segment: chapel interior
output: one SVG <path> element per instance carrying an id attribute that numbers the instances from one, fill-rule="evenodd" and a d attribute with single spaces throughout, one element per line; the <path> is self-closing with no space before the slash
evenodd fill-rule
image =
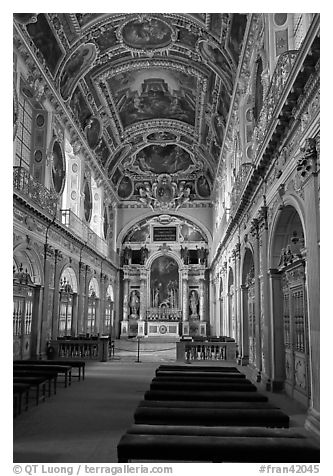
<path id="1" fill-rule="evenodd" d="M 153 378 L 157 393 L 181 391 L 185 402 L 203 386 L 210 405 L 170 405 L 165 417 L 162 404 L 153 408 L 141 405 L 135 416 L 148 425 L 161 409 L 152 426 L 185 425 L 186 410 L 199 415 L 203 426 L 215 427 L 205 419 L 214 404 L 231 424 L 220 437 L 220 453 L 235 454 L 231 443 L 241 439 L 228 433 L 248 428 L 238 415 L 256 411 L 256 428 L 262 415 L 252 401 L 246 411 L 242 402 L 228 410 L 213 397 L 217 379 L 213 372 L 240 374 L 258 391 L 287 408 L 301 408 L 302 420 L 298 426 L 307 433 L 301 454 L 297 445 L 302 439 L 282 437 L 281 429 L 272 428 L 288 459 L 291 439 L 295 454 L 310 458 L 320 433 L 320 334 L 319 231 L 320 162 L 319 13 L 13 13 L 13 355 L 16 414 L 14 420 L 14 461 L 72 461 L 76 446 L 71 440 L 62 454 L 60 450 L 66 431 L 42 453 L 48 437 L 42 416 L 60 421 L 62 412 L 79 415 L 93 398 L 97 440 L 114 425 L 120 425 L 105 453 L 96 455 L 91 449 L 96 443 L 90 434 L 91 446 L 78 456 L 117 463 L 116 445 L 129 426 L 136 406 Z M 167 444 L 177 459 L 177 447 L 188 461 L 183 434 L 157 434 L 153 439 L 134 431 L 118 447 L 118 461 L 139 460 L 138 447 L 147 460 L 152 448 L 165 460 L 163 449 Z M 64 389 L 61 374 L 57 381 L 57 394 L 45 398 L 45 383 L 35 385 L 42 362 L 63 367 L 72 361 L 85 362 L 86 378 L 73 378 L 81 367 L 73 366 L 72 381 Z M 192 455 L 198 438 L 198 451 L 204 461 L 228 461 L 208 445 L 205 434 L 196 434 L 191 426 Z M 111 405 L 106 428 L 103 398 Z M 128 398 L 128 416 L 119 420 Z M 76 438 L 87 431 L 78 424 Z M 38 405 L 30 402 L 36 391 Z M 37 366 L 31 373 L 28 364 Z M 236 383 L 229 390 L 239 390 Z"/>

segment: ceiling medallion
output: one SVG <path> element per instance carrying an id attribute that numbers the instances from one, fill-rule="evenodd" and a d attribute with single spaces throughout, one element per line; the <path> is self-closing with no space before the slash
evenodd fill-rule
<path id="1" fill-rule="evenodd" d="M 143 52 L 141 53 L 152 54 L 157 51 L 165 51 L 169 49 L 177 39 L 177 33 L 171 25 L 157 16 L 153 16 L 146 14 L 139 14 L 141 15 L 132 16 L 123 23 L 121 24 L 116 33 L 116 35 L 121 44 L 133 53 Z"/>
<path id="2" fill-rule="evenodd" d="M 172 209 L 177 210 L 185 203 L 189 201 L 191 197 L 191 187 L 184 181 L 179 182 L 179 184 L 173 181 L 171 176 L 167 174 L 160 174 L 151 186 L 149 182 L 144 182 L 138 186 L 139 192 L 138 202 L 139 202 L 149 206 L 153 210 L 168 210 Z"/>

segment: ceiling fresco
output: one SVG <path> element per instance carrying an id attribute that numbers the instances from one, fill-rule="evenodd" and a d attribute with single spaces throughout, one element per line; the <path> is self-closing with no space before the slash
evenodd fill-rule
<path id="1" fill-rule="evenodd" d="M 49 80 L 57 91 L 63 107 L 73 120 L 95 161 L 102 180 L 107 180 L 121 206 L 129 206 L 133 201 L 139 206 L 172 210 L 209 201 L 224 136 L 248 14 L 224 13 L 172 13 L 132 14 L 80 13 L 21 14 L 14 14 L 14 26 L 29 44 Z"/>

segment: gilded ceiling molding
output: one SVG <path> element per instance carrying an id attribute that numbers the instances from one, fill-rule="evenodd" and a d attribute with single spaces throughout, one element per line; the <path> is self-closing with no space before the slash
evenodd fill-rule
<path id="1" fill-rule="evenodd" d="M 261 14 L 251 14 L 250 21 L 248 19 L 247 27 L 244 36 L 242 51 L 235 80 L 235 86 L 231 103 L 230 110 L 226 126 L 226 130 L 223 142 L 218 166 L 216 172 L 216 177 L 223 175 L 223 170 L 226 159 L 226 155 L 232 147 L 232 133 L 234 125 L 234 121 L 237 116 L 237 112 L 239 107 L 239 103 L 243 93 L 244 88 L 243 83 L 247 84 L 253 47 L 258 37 L 260 26 L 260 22 L 262 22 Z M 216 186 L 216 180 L 213 186 L 213 192 Z M 241 78 L 245 77 L 245 81 Z"/>

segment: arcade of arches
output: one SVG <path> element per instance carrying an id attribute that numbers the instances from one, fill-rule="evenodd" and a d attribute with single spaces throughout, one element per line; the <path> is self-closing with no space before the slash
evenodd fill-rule
<path id="1" fill-rule="evenodd" d="M 45 357 L 50 340 L 107 335 L 114 339 L 127 339 L 140 335 L 150 340 L 164 338 L 174 342 L 183 337 L 233 337 L 236 342 L 238 363 L 249 368 L 254 379 L 273 392 L 282 390 L 308 408 L 307 428 L 319 433 L 319 193 L 320 162 L 319 93 L 319 15 L 310 13 L 262 14 L 160 14 L 14 14 L 14 174 L 13 178 L 14 210 L 13 292 L 14 296 L 14 358 Z"/>

